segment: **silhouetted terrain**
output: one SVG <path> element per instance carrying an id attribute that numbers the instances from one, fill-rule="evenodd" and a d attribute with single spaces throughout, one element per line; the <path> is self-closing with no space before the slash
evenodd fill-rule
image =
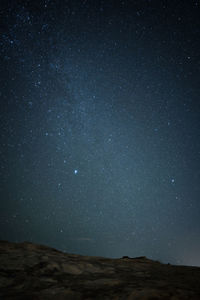
<path id="1" fill-rule="evenodd" d="M 160 262 L 150 260 L 145 257 L 133 258 L 124 257 L 120 259 L 111 259 L 100 257 L 93 257 L 70 254 L 63 253 L 47 246 L 36 245 L 28 242 L 22 243 L 13 243 L 2 241 L 0 243 L 0 299 L 26 299 L 31 300 L 54 299 L 58 300 L 67 299 L 100 299 L 125 299 L 196 299 L 200 299 L 200 268 L 196 267 L 177 266 L 161 264 Z"/>

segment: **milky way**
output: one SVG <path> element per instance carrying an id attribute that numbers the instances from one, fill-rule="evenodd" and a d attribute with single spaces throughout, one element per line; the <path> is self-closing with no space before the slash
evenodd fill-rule
<path id="1" fill-rule="evenodd" d="M 57 1 L 45 0 L 41 1 L 3 1 L 0 5 L 1 35 L 1 64 L 1 187 L 0 217 L 1 231 L 0 238 L 18 242 L 26 240 L 49 245 L 68 252 L 111 257 L 146 255 L 151 258 L 171 263 L 200 265 L 200 206 L 199 202 L 200 180 L 200 107 L 199 103 L 200 89 L 200 17 L 200 1 Z"/>

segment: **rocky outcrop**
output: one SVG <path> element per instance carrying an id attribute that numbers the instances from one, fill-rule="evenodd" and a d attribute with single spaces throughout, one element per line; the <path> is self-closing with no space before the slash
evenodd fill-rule
<path id="1" fill-rule="evenodd" d="M 54 299 L 58 300 L 69 299 L 86 299 L 94 300 L 113 299 L 117 300 L 122 299 L 126 300 L 139 299 L 200 299 L 200 268 L 196 267 L 192 267 L 167 265 L 147 259 L 146 257 L 130 258 L 126 256 L 120 259 L 111 259 L 100 257 L 93 257 L 70 254 L 63 253 L 55 249 L 26 242 L 24 243 L 10 243 L 3 240 L 0 244 L 0 299 L 20 299 L 37 300 Z"/>

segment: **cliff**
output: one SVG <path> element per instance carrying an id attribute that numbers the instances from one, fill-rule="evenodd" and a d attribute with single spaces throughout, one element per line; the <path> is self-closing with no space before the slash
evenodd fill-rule
<path id="1" fill-rule="evenodd" d="M 131 258 L 125 257 L 117 259 L 111 259 L 100 257 L 91 257 L 64 253 L 50 247 L 28 243 L 13 243 L 2 241 L 0 243 L 0 299 L 35 299 L 39 300 L 52 299 L 61 300 L 66 299 L 73 300 L 83 299 L 94 300 L 113 299 L 117 300 L 122 299 L 192 299 L 200 299 L 200 268 L 196 267 L 176 266 L 167 264 L 163 264 L 146 258 L 147 257 Z"/>

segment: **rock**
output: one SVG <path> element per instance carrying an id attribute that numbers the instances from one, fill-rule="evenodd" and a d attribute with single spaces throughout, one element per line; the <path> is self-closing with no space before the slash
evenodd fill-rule
<path id="1" fill-rule="evenodd" d="M 98 300 L 111 299 L 115 300 L 154 299 L 200 299 L 200 268 L 196 267 L 176 266 L 161 263 L 149 259 L 145 257 L 132 258 L 125 256 L 121 259 L 111 259 L 100 257 L 92 257 L 63 253 L 55 249 L 45 246 L 28 243 L 13 243 L 2 241 L 0 243 L 0 299 L 16 299 L 43 300 L 48 299 L 65 300 L 79 300 L 83 299 L 92 300 Z"/>

